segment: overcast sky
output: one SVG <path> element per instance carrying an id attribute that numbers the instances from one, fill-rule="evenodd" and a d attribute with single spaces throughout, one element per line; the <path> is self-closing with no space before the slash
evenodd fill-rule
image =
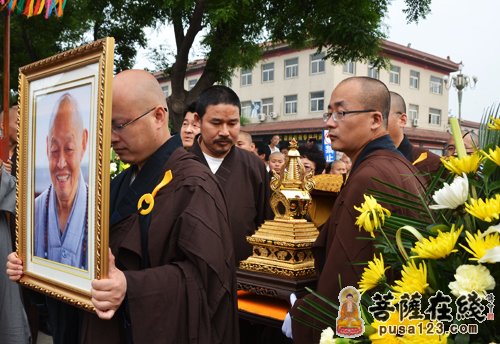
<path id="1" fill-rule="evenodd" d="M 390 41 L 405 45 L 411 42 L 411 47 L 444 58 L 448 56 L 455 62 L 464 62 L 463 74 L 471 76 L 476 76 L 480 79 L 474 89 L 467 88 L 463 91 L 462 106 L 462 118 L 476 121 L 480 121 L 484 109 L 500 101 L 500 0 L 433 0 L 431 6 L 431 14 L 425 19 L 416 24 L 406 24 L 406 20 L 402 11 L 404 4 L 404 0 L 395 0 L 391 6 L 385 22 L 388 26 L 388 36 Z M 450 114 L 458 116 L 458 98 L 456 89 L 451 89 L 449 95 Z"/>
<path id="2" fill-rule="evenodd" d="M 431 6 L 431 14 L 417 24 L 407 24 L 403 11 L 404 5 L 404 0 L 394 0 L 389 9 L 385 22 L 389 40 L 404 45 L 411 43 L 412 48 L 444 58 L 448 56 L 455 62 L 464 62 L 463 74 L 471 76 L 476 76 L 480 79 L 474 89 L 468 88 L 464 90 L 462 102 L 462 118 L 479 122 L 485 109 L 500 101 L 500 0 L 433 0 Z M 451 89 L 449 95 L 450 114 L 458 117 L 458 98 L 456 89 Z M 136 68 L 155 68 L 152 64 L 148 63 L 145 51 L 139 51 Z M 157 46 L 159 41 L 158 34 L 152 32 L 149 36 L 151 46 Z M 175 51 L 174 43 L 169 43 L 167 47 Z M 193 52 L 191 58 L 197 58 Z"/>

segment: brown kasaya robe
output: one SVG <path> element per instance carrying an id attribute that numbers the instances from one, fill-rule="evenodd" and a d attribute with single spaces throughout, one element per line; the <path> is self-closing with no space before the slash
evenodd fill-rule
<path id="1" fill-rule="evenodd" d="M 210 170 L 200 163 L 195 156 L 181 149 L 168 148 L 170 139 L 148 161 L 130 185 L 132 170 L 113 182 L 110 239 L 110 246 L 116 258 L 117 267 L 124 271 L 127 281 L 127 295 L 120 309 L 111 321 L 101 320 L 94 315 L 86 314 L 82 326 L 82 342 L 91 343 L 208 343 L 238 343 L 236 280 L 234 265 L 234 257 L 225 201 L 219 185 Z M 157 192 L 150 220 L 147 249 L 149 268 L 143 268 L 146 258 L 141 247 L 141 227 L 136 202 L 144 193 L 149 192 L 156 186 L 166 170 L 172 170 L 173 180 Z"/>
<path id="2" fill-rule="evenodd" d="M 342 288 L 348 286 L 357 287 L 365 265 L 356 265 L 352 263 L 365 262 L 373 259 L 374 252 L 373 241 L 358 239 L 362 237 L 370 237 L 369 233 L 359 229 L 355 222 L 359 212 L 355 210 L 353 206 L 360 206 L 364 201 L 363 195 L 372 189 L 393 193 L 394 191 L 373 180 L 374 177 L 403 188 L 416 194 L 422 189 L 425 183 L 423 179 L 414 175 L 417 171 L 413 165 L 395 150 L 391 140 L 392 150 L 381 149 L 370 152 L 358 165 L 353 168 L 334 204 L 331 215 L 325 224 L 314 245 L 315 266 L 319 275 L 317 290 L 320 294 L 338 304 L 339 293 Z M 319 342 L 320 331 L 313 331 L 311 327 L 305 326 L 296 321 L 292 323 L 294 344 L 307 344 Z M 291 311 L 292 317 L 299 317 L 311 323 L 312 319 L 307 317 L 297 308 L 304 304 L 303 300 L 298 300 Z M 392 211 L 396 210 L 398 214 L 410 215 L 407 210 L 388 207 Z M 317 326 L 326 326 L 318 323 Z M 312 294 L 305 297 L 311 298 Z"/>
<path id="3" fill-rule="evenodd" d="M 439 156 L 422 147 L 413 146 L 405 134 L 402 142 L 399 145 L 398 149 L 412 164 L 419 158 L 422 153 L 427 152 L 427 158 L 419 162 L 414 165 L 420 172 L 428 177 L 427 179 L 430 180 L 430 174 L 437 172 L 442 164 Z"/>
<path id="4" fill-rule="evenodd" d="M 215 174 L 224 191 L 229 213 L 229 220 L 232 233 L 236 260 L 236 264 L 250 256 L 252 252 L 252 247 L 246 240 L 246 236 L 251 236 L 265 220 L 274 218 L 269 204 L 270 196 L 269 175 L 262 161 L 255 154 L 239 148 L 234 145 L 224 159 L 221 165 Z M 200 158 L 203 163 L 208 166 L 208 164 L 199 145 L 197 137 L 191 151 Z"/>

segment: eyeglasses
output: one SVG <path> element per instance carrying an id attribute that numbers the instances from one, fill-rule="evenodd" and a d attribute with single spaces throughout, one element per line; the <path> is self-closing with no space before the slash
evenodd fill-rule
<path id="1" fill-rule="evenodd" d="M 332 112 L 328 112 L 323 114 L 323 118 L 324 122 L 326 122 L 332 117 L 334 121 L 339 121 L 339 120 L 343 119 L 343 117 L 349 114 L 362 113 L 377 111 L 373 109 L 368 109 L 366 110 L 358 110 L 346 111 Z"/>
<path id="2" fill-rule="evenodd" d="M 152 111 L 156 109 L 157 106 L 155 106 L 139 116 L 125 123 L 117 125 L 113 123 L 111 127 L 113 132 L 117 133 L 121 131 L 126 127 L 130 125 L 148 114 Z M 169 111 L 165 108 L 164 107 L 165 111 Z"/>

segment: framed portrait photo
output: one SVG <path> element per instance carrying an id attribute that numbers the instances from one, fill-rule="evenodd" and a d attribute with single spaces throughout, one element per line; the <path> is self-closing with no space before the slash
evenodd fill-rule
<path id="1" fill-rule="evenodd" d="M 109 182 L 111 119 L 111 86 L 113 74 L 114 38 L 106 38 L 20 68 L 19 91 L 18 176 L 16 214 L 17 251 L 23 262 L 24 274 L 19 283 L 89 311 L 93 311 L 90 294 L 91 280 L 107 276 L 108 242 Z"/>

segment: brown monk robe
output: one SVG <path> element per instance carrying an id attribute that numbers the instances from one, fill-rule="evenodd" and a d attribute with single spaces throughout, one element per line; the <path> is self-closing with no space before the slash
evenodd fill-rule
<path id="1" fill-rule="evenodd" d="M 233 344 L 239 342 L 237 306 L 235 264 L 226 203 L 220 186 L 210 170 L 202 164 L 196 156 L 185 151 L 179 136 L 171 136 L 168 127 L 168 110 L 164 95 L 156 78 L 146 71 L 130 70 L 119 73 L 113 81 L 111 140 L 114 149 L 121 159 L 133 165 L 112 180 L 111 187 L 109 244 L 115 259 L 110 255 L 108 277 L 92 281 L 92 302 L 98 314 L 83 319 L 81 341 L 88 343 L 163 343 Z M 152 192 L 164 177 L 166 171 L 171 171 L 172 179 L 168 184 L 160 188 L 154 197 L 154 207 L 149 214 L 138 214 L 137 203 L 144 194 Z"/>
<path id="2" fill-rule="evenodd" d="M 230 224 L 233 235 L 233 241 L 235 250 L 236 264 L 252 255 L 252 247 L 246 240 L 246 236 L 251 236 L 262 223 L 267 219 L 273 218 L 269 202 L 270 197 L 269 176 L 264 166 L 255 154 L 248 152 L 237 147 L 233 146 L 228 154 L 215 174 L 225 192 L 225 195 L 228 207 Z M 201 159 L 204 164 L 207 164 L 197 140 L 196 139 L 191 151 Z"/>
<path id="3" fill-rule="evenodd" d="M 115 207 L 111 211 L 110 247 L 116 258 L 118 268 L 124 271 L 127 281 L 127 296 L 120 309 L 111 320 L 101 320 L 94 316 L 87 316 L 84 321 L 82 342 L 91 343 L 220 343 L 238 343 L 236 299 L 236 281 L 234 271 L 234 257 L 225 204 L 220 188 L 211 172 L 191 154 L 181 149 L 175 151 L 164 168 L 160 168 L 161 156 L 167 154 L 176 137 L 172 137 L 166 144 L 159 149 L 142 169 L 130 186 L 130 181 L 134 172 L 130 169 L 113 180 L 111 202 Z M 172 170 L 173 180 L 157 193 L 150 220 L 148 240 L 149 269 L 144 269 L 145 258 L 141 248 L 141 221 L 136 209 L 137 200 L 152 186 L 152 181 L 157 179 L 158 171 Z"/>
<path id="4" fill-rule="evenodd" d="M 250 256 L 252 252 L 251 246 L 246 242 L 246 236 L 252 235 L 265 220 L 273 218 L 272 212 L 269 204 L 270 195 L 269 176 L 264 165 L 254 153 L 236 147 L 240 130 L 241 104 L 237 94 L 229 88 L 221 85 L 214 85 L 203 91 L 196 100 L 196 113 L 200 120 L 200 133 L 196 138 L 191 150 L 216 176 L 224 191 L 229 214 L 229 221 L 233 237 L 235 252 L 236 264 Z"/>
<path id="5" fill-rule="evenodd" d="M 329 114 L 326 118 L 333 149 L 343 151 L 352 159 L 353 165 L 350 173 L 334 204 L 331 214 L 320 233 L 313 247 L 316 268 L 319 275 L 317 287 L 317 292 L 331 300 L 336 301 L 342 288 L 349 286 L 358 287 L 364 266 L 355 263 L 371 261 L 374 253 L 374 242 L 370 240 L 362 240 L 371 237 L 366 231 L 362 230 L 355 224 L 358 213 L 353 206 L 360 206 L 364 201 L 363 195 L 372 190 L 378 190 L 394 194 L 392 189 L 375 181 L 374 177 L 416 194 L 421 192 L 425 183 L 423 179 L 414 175 L 418 170 L 397 150 L 386 129 L 390 105 L 390 95 L 386 86 L 378 80 L 365 77 L 355 77 L 342 80 L 332 93 L 329 105 Z M 293 339 L 296 344 L 318 343 L 320 332 L 292 320 Z M 292 318 L 297 317 L 305 318 L 304 313 L 297 308 L 305 303 L 301 298 L 295 304 L 291 311 Z M 409 216 L 408 210 L 386 206 L 390 211 Z M 321 327 L 326 325 L 316 324 Z"/>

